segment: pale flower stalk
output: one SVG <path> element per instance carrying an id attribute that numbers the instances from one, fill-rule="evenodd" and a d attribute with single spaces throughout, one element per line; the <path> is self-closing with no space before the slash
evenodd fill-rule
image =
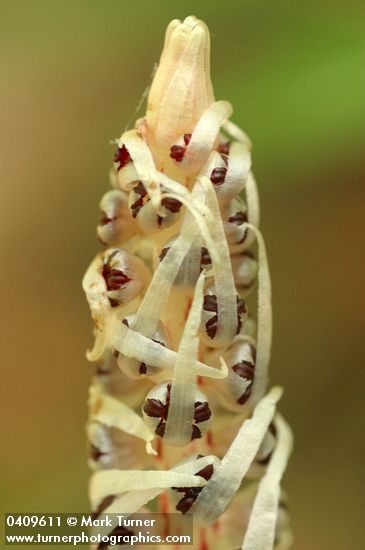
<path id="1" fill-rule="evenodd" d="M 292 542 L 285 497 L 281 489 L 281 481 L 292 446 L 291 430 L 276 409 L 283 390 L 277 386 L 267 391 L 272 319 L 270 278 L 264 241 L 259 229 L 259 203 L 255 181 L 251 171 L 250 139 L 229 119 L 233 109 L 228 101 L 215 101 L 210 76 L 210 38 L 206 24 L 190 16 L 184 22 L 172 21 L 167 30 L 163 52 L 149 92 L 146 116 L 119 138 L 111 175 L 112 189 L 103 196 L 100 205 L 102 213 L 97 233 L 104 246 L 86 272 L 83 284 L 95 324 L 95 342 L 87 357 L 99 365 L 90 390 L 90 416 L 87 430 L 90 447 L 90 466 L 94 471 L 90 485 L 90 498 L 94 517 L 110 512 L 132 514 L 142 509 L 194 514 L 194 549 L 286 550 Z M 257 305 L 249 315 L 246 298 L 256 285 Z"/>

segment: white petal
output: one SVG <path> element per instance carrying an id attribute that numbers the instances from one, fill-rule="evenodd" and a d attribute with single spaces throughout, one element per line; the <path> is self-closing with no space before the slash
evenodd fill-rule
<path id="1" fill-rule="evenodd" d="M 165 429 L 164 440 L 170 444 L 177 445 L 185 445 L 190 442 L 194 417 L 194 410 L 196 391 L 196 366 L 198 355 L 199 345 L 198 330 L 199 332 L 201 314 L 203 301 L 203 287 L 205 279 L 204 273 L 202 271 L 197 282 L 192 303 L 178 350 L 171 386 L 170 405 Z"/>
<path id="2" fill-rule="evenodd" d="M 265 476 L 261 479 L 246 533 L 242 547 L 242 550 L 269 550 L 273 548 L 274 542 L 280 492 L 280 482 L 288 461 L 292 448 L 293 441 L 291 430 L 287 424 L 281 416 L 277 413 L 275 423 L 278 434 L 277 444 L 269 463 Z"/>

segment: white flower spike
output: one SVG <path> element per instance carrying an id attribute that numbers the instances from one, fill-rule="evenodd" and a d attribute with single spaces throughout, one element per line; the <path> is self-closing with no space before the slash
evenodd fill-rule
<path id="1" fill-rule="evenodd" d="M 276 409 L 283 390 L 278 387 L 267 391 L 272 329 L 271 285 L 264 239 L 258 227 L 260 215 L 258 192 L 251 169 L 250 140 L 230 119 L 232 108 L 228 101 L 215 100 L 210 78 L 210 37 L 206 24 L 191 15 L 182 22 L 175 20 L 168 26 L 162 55 L 149 94 L 146 116 L 120 137 L 111 174 L 112 189 L 103 196 L 100 205 L 102 214 L 96 231 L 104 247 L 89 267 L 82 282 L 95 324 L 95 343 L 87 358 L 98 363 L 90 391 L 87 433 L 90 447 L 90 465 L 94 472 L 90 485 L 90 501 L 95 518 L 104 512 L 129 514 L 160 509 L 164 511 L 194 514 L 194 548 L 201 550 L 289 550 L 292 539 L 285 500 L 280 485 L 292 446 L 291 430 Z M 251 291 L 257 295 L 257 307 L 249 313 L 245 298 Z"/>

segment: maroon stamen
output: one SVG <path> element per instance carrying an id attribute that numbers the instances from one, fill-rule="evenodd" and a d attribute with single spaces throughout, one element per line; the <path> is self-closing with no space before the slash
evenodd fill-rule
<path id="1" fill-rule="evenodd" d="M 133 192 L 140 196 L 139 197 L 130 207 L 131 212 L 133 218 L 136 218 L 139 212 L 139 211 L 143 206 L 145 202 L 143 199 L 146 197 L 147 193 L 146 189 L 141 181 L 139 181 L 135 188 L 134 186 Z"/>
<path id="2" fill-rule="evenodd" d="M 203 309 L 206 311 L 213 312 L 217 312 L 217 299 L 216 295 L 210 295 L 208 294 L 204 296 L 203 305 Z"/>
<path id="3" fill-rule="evenodd" d="M 90 456 L 93 460 L 98 461 L 101 457 L 105 455 L 99 448 L 93 445 L 90 445 Z"/>
<path id="4" fill-rule="evenodd" d="M 208 481 L 211 477 L 213 473 L 214 469 L 213 464 L 209 464 L 201 470 L 194 475 L 198 475 Z"/>
<path id="5" fill-rule="evenodd" d="M 176 506 L 176 510 L 180 511 L 183 515 L 184 514 L 191 508 L 195 501 L 198 495 L 199 494 L 194 494 L 189 492 L 189 494 L 181 499 Z"/>
<path id="6" fill-rule="evenodd" d="M 194 420 L 196 423 L 200 423 L 206 421 L 210 418 L 212 414 L 208 404 L 208 402 L 196 402 L 194 406 Z"/>
<path id="7" fill-rule="evenodd" d="M 250 384 L 250 385 L 241 396 L 237 401 L 238 404 L 242 405 L 246 403 L 251 394 L 252 384 Z"/>
<path id="8" fill-rule="evenodd" d="M 210 265 L 211 263 L 211 258 L 207 249 L 208 248 L 202 247 L 201 250 L 201 265 Z"/>
<path id="9" fill-rule="evenodd" d="M 237 314 L 239 315 L 247 312 L 247 309 L 245 301 L 237 296 Z"/>
<path id="10" fill-rule="evenodd" d="M 208 336 L 212 339 L 214 338 L 217 332 L 218 326 L 218 316 L 216 315 L 214 315 L 205 325 L 206 332 Z"/>
<path id="11" fill-rule="evenodd" d="M 202 490 L 202 487 L 179 487 L 181 488 L 172 487 L 172 489 L 176 491 L 185 493 L 184 497 L 180 500 L 176 506 L 177 510 L 184 514 L 190 509 L 196 500 L 198 496 Z M 210 479 L 214 472 L 214 468 L 212 464 L 208 465 L 194 475 L 199 476 L 203 478 L 207 481 Z M 201 458 L 200 454 L 197 458 Z"/>
<path id="12" fill-rule="evenodd" d="M 254 374 L 255 365 L 249 361 L 243 360 L 233 366 L 232 369 L 237 375 L 244 379 L 249 380 L 253 380 Z"/>
<path id="13" fill-rule="evenodd" d="M 111 268 L 107 263 L 104 264 L 102 274 L 106 284 L 108 291 L 118 290 L 131 280 L 123 271 L 117 269 Z"/>
<path id="14" fill-rule="evenodd" d="M 182 203 L 176 199 L 167 197 L 166 196 L 163 200 L 162 198 L 161 204 L 168 210 L 173 213 L 178 213 L 182 207 Z"/>
<path id="15" fill-rule="evenodd" d="M 248 221 L 247 214 L 248 213 L 244 212 L 240 211 L 241 212 L 238 212 L 228 218 L 228 222 L 233 224 L 237 226 L 241 225 L 246 222 Z"/>
<path id="16" fill-rule="evenodd" d="M 118 147 L 115 153 L 113 161 L 119 164 L 117 170 L 120 171 L 131 159 L 130 155 L 127 149 L 126 148 L 124 144 L 122 147 Z"/>
<path id="17" fill-rule="evenodd" d="M 247 401 L 251 394 L 252 386 L 254 378 L 255 364 L 251 362 L 246 360 L 242 360 L 233 366 L 232 369 L 238 376 L 248 381 L 249 381 L 249 385 L 241 396 L 237 400 L 237 404 L 243 405 Z"/>
<path id="18" fill-rule="evenodd" d="M 134 187 L 133 191 L 138 194 L 142 197 L 146 196 L 147 195 L 147 191 L 144 186 L 142 182 L 140 180 L 136 186 L 137 187 Z"/>
<path id="19" fill-rule="evenodd" d="M 218 167 L 213 170 L 211 174 L 210 181 L 215 185 L 220 185 L 224 183 L 227 171 L 227 167 Z"/>
<path id="20" fill-rule="evenodd" d="M 183 160 L 185 153 L 185 147 L 177 145 L 173 145 L 170 149 L 170 158 L 171 158 L 177 162 L 179 163 L 180 162 Z"/>
<path id="21" fill-rule="evenodd" d="M 139 369 L 139 374 L 146 374 L 147 370 L 147 367 L 145 363 L 144 362 L 140 364 Z"/>
<path id="22" fill-rule="evenodd" d="M 168 251 L 170 248 L 171 247 L 166 247 L 164 248 L 163 248 L 159 256 L 160 261 L 162 261 L 166 255 Z"/>
<path id="23" fill-rule="evenodd" d="M 100 226 L 104 226 L 110 223 L 116 219 L 118 219 L 115 217 L 111 217 L 113 218 L 108 217 L 106 213 L 104 212 L 102 212 L 99 220 L 99 224 Z"/>
<path id="24" fill-rule="evenodd" d="M 145 364 L 147 363 L 141 362 L 139 368 L 139 374 L 147 374 L 147 372 L 148 366 Z M 155 339 L 152 339 L 153 342 L 157 343 L 162 346 L 165 347 L 166 347 L 164 343 L 159 341 Z"/>
<path id="25" fill-rule="evenodd" d="M 217 149 L 220 154 L 225 155 L 229 155 L 230 145 L 230 143 L 228 142 L 224 143 L 221 143 L 218 147 Z"/>
<path id="26" fill-rule="evenodd" d="M 131 206 L 132 216 L 134 218 L 136 218 L 138 214 L 140 209 L 142 208 L 144 203 L 142 198 L 138 198 Z"/>
<path id="27" fill-rule="evenodd" d="M 192 134 L 191 133 L 189 134 L 184 134 L 183 138 L 184 140 L 185 145 L 187 146 L 190 142 Z"/>
<path id="28" fill-rule="evenodd" d="M 143 409 L 146 414 L 151 417 L 160 418 L 160 417 L 165 418 L 165 410 L 166 406 L 159 400 L 154 398 L 148 398 L 143 406 Z"/>
<path id="29" fill-rule="evenodd" d="M 170 157 L 174 160 L 179 163 L 183 160 L 186 150 L 186 148 L 189 143 L 191 138 L 191 134 L 184 134 L 183 138 L 185 145 L 186 146 L 176 145 L 171 146 L 170 151 Z"/>

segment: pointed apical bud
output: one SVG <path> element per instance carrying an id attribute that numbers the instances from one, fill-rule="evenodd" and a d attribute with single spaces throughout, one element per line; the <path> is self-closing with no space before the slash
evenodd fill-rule
<path id="1" fill-rule="evenodd" d="M 175 20 L 170 23 L 166 32 L 164 48 L 160 60 L 149 94 L 146 119 L 147 127 L 147 133 L 152 149 L 165 149 L 169 154 L 171 146 L 183 135 L 191 133 L 202 114 L 214 101 L 213 91 L 210 76 L 210 39 L 209 32 L 205 24 L 193 16 L 189 16 L 182 22 Z"/>

